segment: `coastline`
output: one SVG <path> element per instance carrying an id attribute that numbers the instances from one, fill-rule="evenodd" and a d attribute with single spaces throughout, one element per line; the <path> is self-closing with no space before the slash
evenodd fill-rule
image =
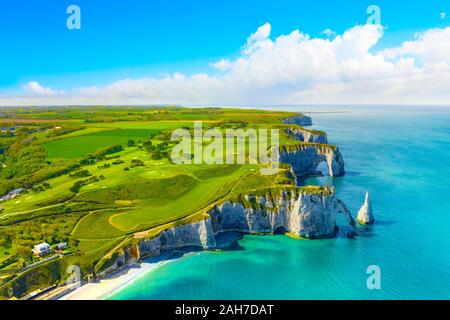
<path id="1" fill-rule="evenodd" d="M 98 281 L 90 283 L 87 283 L 57 299 L 60 300 L 104 300 L 126 287 L 149 272 L 153 271 L 174 260 L 172 255 L 166 254 L 162 254 L 161 256 L 149 258 L 143 260 L 132 265 L 128 265 L 118 271 L 104 277 Z"/>
<path id="2" fill-rule="evenodd" d="M 104 276 L 94 282 L 84 283 L 79 287 L 57 298 L 59 300 L 104 300 L 109 298 L 121 290 L 130 285 L 145 274 L 160 267 L 170 261 L 174 259 L 173 253 L 175 252 L 171 251 L 156 257 L 152 257 L 126 265 L 111 274 Z M 282 123 L 305 125 L 312 125 L 311 118 L 300 114 L 288 118 Z M 209 243 L 200 243 L 201 248 L 209 247 Z M 331 171 L 329 175 L 333 175 Z M 331 164 L 328 165 L 331 169 Z M 326 232 L 327 235 L 331 233 Z M 327 163 L 329 161 L 327 157 Z M 289 163 L 289 161 L 284 162 Z"/>

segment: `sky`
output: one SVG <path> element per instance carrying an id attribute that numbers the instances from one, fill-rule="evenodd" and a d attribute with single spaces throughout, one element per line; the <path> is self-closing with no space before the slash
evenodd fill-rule
<path id="1" fill-rule="evenodd" d="M 256 0 L 39 0 L 3 0 L 0 5 L 0 106 L 33 105 L 106 104 L 251 105 L 286 104 L 403 104 L 450 105 L 450 0 L 407 1 L 403 0 L 372 1 L 358 0 L 332 1 L 281 0 L 274 1 Z M 78 6 L 81 15 L 74 18 L 67 10 L 72 5 Z M 69 29 L 68 22 L 80 21 L 80 29 Z M 379 19 L 373 19 L 378 11 L 366 11 L 371 4 L 379 8 Z"/>

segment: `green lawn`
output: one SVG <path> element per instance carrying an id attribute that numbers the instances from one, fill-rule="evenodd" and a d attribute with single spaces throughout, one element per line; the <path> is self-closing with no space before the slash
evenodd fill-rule
<path id="1" fill-rule="evenodd" d="M 73 136 L 68 138 L 55 140 L 44 144 L 44 146 L 47 151 L 49 159 L 71 159 L 83 157 L 87 154 L 95 151 L 101 148 L 112 145 L 120 145 L 125 146 L 129 139 L 135 140 L 147 138 L 152 134 L 158 133 L 158 130 L 154 129 L 117 129 L 113 130 L 109 130 L 91 133 L 89 134 Z"/>
<path id="2" fill-rule="evenodd" d="M 141 230 L 147 229 L 179 219 L 195 212 L 205 207 L 229 193 L 241 178 L 250 171 L 250 166 L 242 166 L 241 168 L 228 175 L 211 178 L 200 182 L 181 195 L 170 199 L 160 199 L 151 198 L 140 200 L 136 209 L 120 214 L 112 215 L 110 222 L 114 226 L 126 232 L 135 232 Z"/>

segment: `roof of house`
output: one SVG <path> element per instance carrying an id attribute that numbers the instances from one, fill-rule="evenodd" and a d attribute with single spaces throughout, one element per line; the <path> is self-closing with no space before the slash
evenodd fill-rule
<path id="1" fill-rule="evenodd" d="M 48 250 L 49 248 L 49 244 L 47 243 L 41 243 L 36 245 L 35 244 L 34 249 L 39 251 Z"/>

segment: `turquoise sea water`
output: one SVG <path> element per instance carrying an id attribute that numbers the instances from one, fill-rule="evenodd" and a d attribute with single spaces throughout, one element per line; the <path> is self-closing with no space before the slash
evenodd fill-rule
<path id="1" fill-rule="evenodd" d="M 245 236 L 232 251 L 191 253 L 144 276 L 115 294 L 111 299 L 450 299 L 450 109 L 426 112 L 418 110 L 409 111 L 388 109 L 362 110 L 355 108 L 348 113 L 312 115 L 316 128 L 328 131 L 329 142 L 338 144 L 344 156 L 348 175 L 337 178 L 316 178 L 307 180 L 308 184 L 332 184 L 355 216 L 364 199 L 364 194 L 367 189 L 371 194 L 376 221 L 375 226 L 359 228 L 360 236 L 355 239 L 348 239 L 342 236 L 344 227 L 335 239 L 307 241 L 295 240 L 282 235 L 272 236 Z M 381 269 L 381 290 L 368 290 L 366 284 L 367 276 L 366 269 L 369 265 L 378 265 Z"/>

